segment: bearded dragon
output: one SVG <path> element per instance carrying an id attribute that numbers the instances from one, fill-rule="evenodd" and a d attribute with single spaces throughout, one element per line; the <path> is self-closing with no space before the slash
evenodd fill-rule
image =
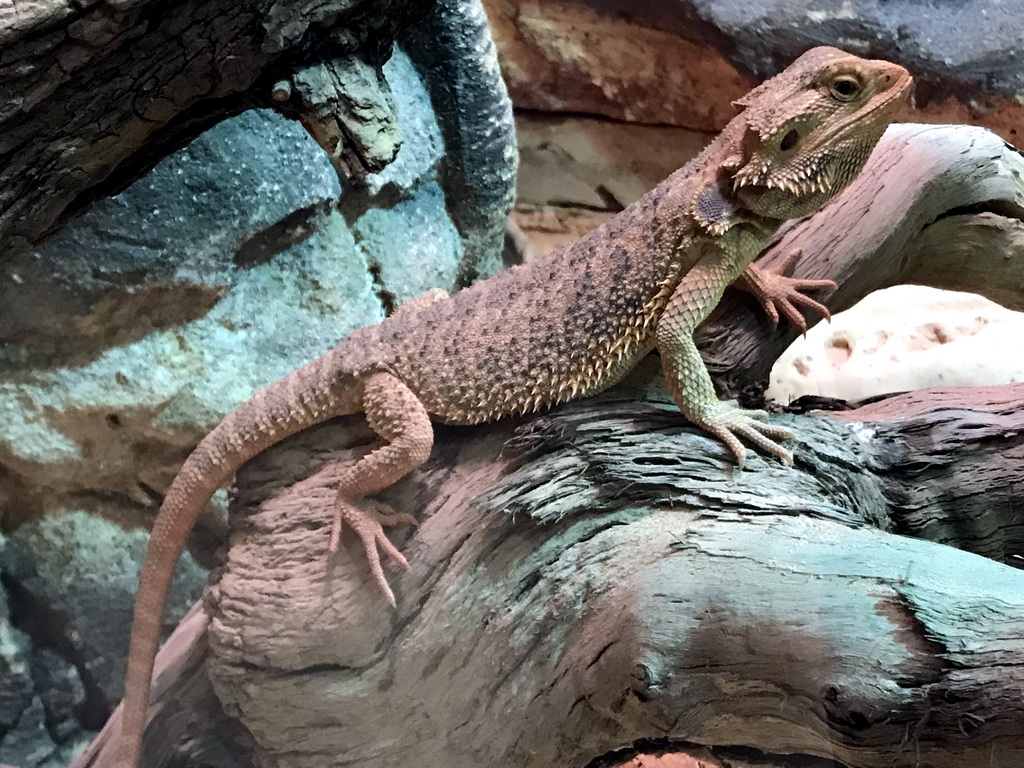
<path id="1" fill-rule="evenodd" d="M 724 441 L 742 467 L 746 452 L 739 438 L 789 462 L 792 456 L 777 442 L 793 434 L 767 422 L 767 414 L 719 400 L 691 333 L 717 304 L 726 286 L 734 283 L 755 293 L 775 320 L 779 310 L 804 327 L 794 302 L 826 311 L 799 291 L 834 286 L 830 281 L 800 281 L 751 264 L 782 222 L 816 212 L 859 173 L 884 130 L 906 101 L 913 82 L 906 69 L 889 62 L 863 59 L 832 48 L 815 48 L 736 103 L 743 109 L 701 154 L 624 211 L 583 238 L 543 258 L 509 269 L 452 296 L 436 291 L 405 305 L 383 322 L 354 332 L 328 353 L 267 387 L 228 416 L 197 445 L 168 489 L 152 531 L 136 600 L 117 768 L 137 768 L 147 713 L 151 677 L 170 577 L 194 523 L 212 496 L 246 461 L 290 435 L 337 416 L 362 412 L 383 443 L 349 467 L 341 480 L 326 550 L 334 552 L 343 523 L 359 534 L 375 579 L 393 605 L 395 601 L 381 567 L 381 553 L 405 568 L 405 559 L 384 535 L 384 527 L 412 519 L 366 497 L 393 484 L 428 459 L 433 439 L 432 423 L 477 424 L 591 395 L 618 382 L 642 357 L 657 347 L 670 393 L 686 418 Z"/>

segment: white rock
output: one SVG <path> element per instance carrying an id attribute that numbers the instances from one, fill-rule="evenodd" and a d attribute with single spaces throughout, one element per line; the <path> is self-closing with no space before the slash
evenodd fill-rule
<path id="1" fill-rule="evenodd" d="M 831 323 L 820 322 L 808 332 L 806 339 L 798 339 L 777 361 L 771 373 L 768 395 L 784 404 L 806 394 L 853 399 L 892 392 L 942 386 L 996 385 L 1024 380 L 1024 355 L 1020 354 L 1024 334 L 1024 313 L 1014 312 L 977 295 L 908 285 L 878 290 L 847 311 L 835 315 Z"/>

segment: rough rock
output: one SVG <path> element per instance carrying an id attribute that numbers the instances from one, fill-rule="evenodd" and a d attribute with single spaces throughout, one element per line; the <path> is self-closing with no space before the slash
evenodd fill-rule
<path id="1" fill-rule="evenodd" d="M 457 276 L 463 287 L 478 278 L 492 274 L 502 267 L 501 248 L 514 195 L 517 164 L 514 119 L 487 18 L 479 0 L 437 0 L 432 14 L 422 23 L 407 30 L 402 40 L 427 85 L 445 137 L 445 155 L 438 166 L 442 186 L 450 191 L 447 212 L 460 235 L 464 251 Z"/>
<path id="2" fill-rule="evenodd" d="M 267 111 L 250 111 L 216 126 L 113 199 L 104 198 L 34 251 L 14 257 L 0 269 L 0 467 L 0 523 L 11 533 L 0 555 L 0 574 L 17 616 L 43 617 L 16 629 L 0 614 L 0 763 L 41 764 L 76 747 L 83 727 L 97 728 L 120 696 L 129 617 L 145 540 L 142 524 L 193 444 L 227 412 L 265 385 L 325 351 L 359 326 L 380 320 L 394 305 L 436 285 L 453 291 L 468 274 L 485 274 L 496 269 L 514 179 L 515 151 L 510 104 L 492 80 L 498 76 L 494 61 L 482 67 L 473 57 L 495 57 L 480 46 L 486 28 L 445 67 L 495 103 L 437 120 L 437 89 L 424 82 L 436 74 L 398 50 L 385 66 L 404 142 L 393 164 L 360 182 L 341 184 L 327 157 L 300 126 Z M 167 626 L 198 596 L 207 574 L 187 555 L 179 569 Z M 490 150 L 455 180 L 449 145 L 486 131 Z M 447 13 L 481 13 L 474 0 L 446 0 Z M 200 541 L 195 556 L 209 566 L 217 542 Z M 507 166 L 492 168 L 496 156 Z"/>
<path id="3" fill-rule="evenodd" d="M 710 132 L 722 127 L 735 112 L 730 103 L 748 90 L 753 81 L 702 40 L 680 34 L 684 9 L 680 3 L 680 18 L 664 28 L 645 17 L 645 4 L 633 3 L 629 11 L 604 3 L 568 0 L 541 3 L 534 0 L 484 0 L 512 99 L 518 109 L 600 115 L 631 122 L 682 126 Z M 669 20 L 674 10 L 659 4 Z"/>
<path id="4" fill-rule="evenodd" d="M 384 317 L 380 294 L 404 295 L 431 286 L 407 285 L 401 269 L 386 268 L 391 257 L 407 265 L 415 225 L 431 224 L 411 258 L 434 259 L 437 264 L 419 275 L 449 288 L 462 254 L 444 215 L 444 196 L 429 176 L 443 149 L 426 92 L 407 59 L 399 56 L 389 65 L 401 115 L 408 115 L 408 139 L 395 165 L 373 179 L 372 186 L 404 196 L 399 207 L 364 212 L 350 229 L 342 216 L 329 211 L 342 188 L 322 152 L 298 125 L 266 112 L 249 112 L 218 126 L 117 197 L 101 203 L 38 250 L 12 263 L 0 290 L 0 321 L 5 343 L 0 354 L 0 460 L 26 494 L 8 496 L 8 506 L 37 513 L 68 507 L 69 495 L 107 493 L 107 505 L 131 514 L 166 486 L 182 453 L 229 410 L 261 387 L 328 349 L 354 329 Z M 362 228 L 378 232 L 359 244 L 352 235 Z"/>
<path id="5" fill-rule="evenodd" d="M 1024 34 L 1024 20 L 1015 4 L 989 0 L 928 4 L 926 13 L 916 0 L 849 0 L 840 4 L 767 0 L 753 4 L 736 0 L 678 0 L 643 4 L 624 0 L 485 0 L 515 106 L 522 109 L 603 115 L 631 122 L 683 126 L 699 130 L 718 130 L 734 112 L 731 102 L 762 79 L 777 72 L 808 48 L 820 44 L 836 45 L 856 53 L 899 61 L 918 75 L 916 120 L 986 125 L 1013 142 L 1024 114 L 1024 51 L 1018 43 Z"/>
<path id="6" fill-rule="evenodd" d="M 5 592 L 0 592 L 0 763 L 22 766 L 39 766 L 43 768 L 55 768 L 66 765 L 68 760 L 84 743 L 86 735 L 81 726 L 73 716 L 72 710 L 84 701 L 84 692 L 76 669 L 62 657 L 46 649 L 34 649 L 31 637 L 13 626 Z M 5 556 L 6 541 L 0 536 L 0 563 Z M 33 617 L 21 617 L 30 622 Z"/>
<path id="7" fill-rule="evenodd" d="M 520 182 L 517 189 L 517 207 L 547 205 L 560 208 L 579 208 L 617 212 L 640 197 L 697 154 L 709 140 L 711 134 L 678 127 L 641 125 L 574 116 L 521 113 L 517 122 L 520 157 Z"/>
<path id="8" fill-rule="evenodd" d="M 994 385 L 1024 381 L 1024 358 L 1011 352 L 1019 348 L 1024 331 L 1024 314 L 1009 310 L 978 295 L 907 285 L 876 291 L 848 310 L 835 315 L 831 323 L 820 322 L 781 356 L 772 370 L 768 395 L 784 404 L 806 394 L 846 399 L 858 399 L 875 395 L 940 386 L 969 386 Z"/>
<path id="9" fill-rule="evenodd" d="M 12 626 L 9 608 L 5 593 L 0 590 L 0 761 L 14 761 L 10 755 L 11 749 L 8 745 L 8 739 L 33 701 L 33 688 L 30 666 L 30 647 L 24 634 Z M 4 557 L 6 546 L 4 539 L 0 536 L 0 557 Z"/>
<path id="10" fill-rule="evenodd" d="M 367 176 L 365 183 L 371 194 L 378 194 L 385 189 L 403 196 L 411 195 L 424 181 L 435 176 L 437 167 L 444 159 L 445 143 L 427 86 L 406 53 L 397 47 L 394 54 L 383 68 L 390 84 L 403 138 L 402 145 L 395 159 L 381 172 Z M 320 168 L 324 168 L 322 155 L 317 155 L 317 163 Z"/>
<path id="11" fill-rule="evenodd" d="M 49 764 L 58 749 L 46 730 L 45 711 L 41 701 L 37 698 L 32 698 L 28 706 L 22 711 L 21 716 L 0 745 L 3 749 L 2 758 L 10 761 L 16 765 L 45 766 Z"/>
<path id="12" fill-rule="evenodd" d="M 445 212 L 445 195 L 439 186 L 432 184 L 423 187 L 415 197 L 404 199 L 388 209 L 370 209 L 351 227 L 367 270 L 378 282 L 377 295 L 383 304 L 381 316 L 405 301 L 419 296 L 432 287 L 443 287 L 451 292 L 457 286 L 461 263 L 462 247 L 458 232 Z"/>
<path id="13" fill-rule="evenodd" d="M 138 580 L 138 567 L 148 539 L 142 530 L 126 534 L 119 526 L 84 511 L 70 511 L 63 514 L 52 514 L 21 526 L 9 537 L 4 565 L 4 578 L 11 587 L 12 610 L 17 609 L 25 627 L 38 645 L 59 650 L 65 658 L 72 660 L 83 683 L 109 709 L 120 700 L 123 689 L 123 660 L 128 646 L 125 628 L 130 620 L 132 600 Z M 181 561 L 169 598 L 168 627 L 172 627 L 198 597 L 197 587 L 205 581 L 205 573 L 187 552 Z M 48 667 L 58 688 L 68 690 L 68 684 L 60 679 L 60 668 Z M 52 697 L 47 700 L 56 716 L 57 710 L 67 711 Z"/>
<path id="14" fill-rule="evenodd" d="M 73 736 L 84 737 L 82 727 L 77 718 L 77 708 L 81 706 L 86 698 L 85 688 L 77 668 L 63 656 L 44 647 L 34 653 L 32 661 L 32 675 L 46 713 L 47 729 L 55 740 L 66 744 Z"/>

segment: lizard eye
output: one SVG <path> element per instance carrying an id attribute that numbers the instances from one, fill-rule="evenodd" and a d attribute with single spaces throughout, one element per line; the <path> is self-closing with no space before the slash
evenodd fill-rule
<path id="1" fill-rule="evenodd" d="M 853 100 L 860 92 L 862 87 L 860 81 L 855 77 L 851 75 L 839 75 L 829 83 L 829 91 L 833 97 L 842 102 L 848 102 Z"/>

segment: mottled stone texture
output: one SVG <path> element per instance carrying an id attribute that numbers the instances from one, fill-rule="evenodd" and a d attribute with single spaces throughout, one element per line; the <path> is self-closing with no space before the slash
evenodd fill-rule
<path id="1" fill-rule="evenodd" d="M 754 84 L 777 72 L 810 47 L 831 44 L 861 55 L 889 59 L 908 67 L 917 80 L 918 120 L 986 125 L 1013 142 L 1024 112 L 1024 49 L 1020 47 L 1024 18 L 1015 4 L 990 0 L 922 4 L 913 0 L 850 0 L 842 3 L 724 0 L 485 0 L 514 103 L 521 108 L 599 115 L 639 123 L 671 125 L 706 131 L 719 129 L 733 113 L 730 103 Z"/>
<path id="2" fill-rule="evenodd" d="M 784 404 L 806 395 L 856 400 L 902 391 L 914 391 L 940 386 L 995 386 L 1024 381 L 1024 357 L 1006 352 L 1017 347 L 1024 334 L 1024 313 L 1012 311 L 977 294 L 936 289 L 918 285 L 899 285 L 872 293 L 854 307 L 834 315 L 829 323 L 820 322 L 788 348 L 773 366 L 767 395 Z M 975 222 L 962 222 L 965 239 L 985 221 L 979 217 Z M 929 261 L 939 261 L 937 252 Z"/>
<path id="3" fill-rule="evenodd" d="M 190 447 L 229 410 L 266 384 L 325 351 L 357 327 L 377 321 L 399 303 L 437 285 L 448 290 L 498 267 L 505 219 L 511 203 L 516 153 L 510 108 L 478 3 L 467 0 L 437 4 L 439 19 L 473 32 L 468 41 L 441 45 L 411 34 L 383 67 L 402 145 L 394 161 L 378 173 L 341 180 L 324 152 L 300 125 L 266 109 L 249 110 L 217 124 L 115 197 L 102 198 L 48 239 L 26 250 L 0 232 L 0 502 L 6 540 L 0 544 L 0 764 L 62 766 L 120 698 L 131 601 L 146 537 L 142 528 Z M 168 627 L 178 620 L 200 589 L 219 544 L 223 526 L 211 515 L 180 570 Z M 302 34 L 288 22 L 324 11 L 290 5 L 277 18 L 282 46 Z M 16 34 L 0 14 L 0 39 Z M 0 157 L 9 148 L 0 114 Z M 0 93 L 21 82 L 0 75 Z M 453 77 L 462 90 L 442 99 Z M 469 137 L 479 137 L 485 153 L 469 148 Z M 158 140 L 149 151 L 169 147 Z"/>
<path id="4" fill-rule="evenodd" d="M 275 82 L 328 71 L 364 96 L 397 35 L 431 9 L 431 3 L 403 0 L 380 4 L 367 0 L 327 0 L 315 3 L 268 0 L 138 0 L 70 3 L 44 0 L 0 4 L 0 223 L 0 240 L 5 256 L 31 247 L 97 198 L 122 189 L 162 159 L 226 117 L 253 106 L 272 104 Z M 326 89 L 301 107 L 310 118 L 321 106 L 328 110 L 318 116 L 348 122 L 349 114 L 332 113 Z M 378 125 L 392 125 L 393 117 L 387 109 L 377 109 Z M 361 153 L 372 165 L 377 148 L 364 146 Z M 359 79 L 367 69 L 374 77 Z"/>
<path id="5" fill-rule="evenodd" d="M 438 4 L 436 13 L 405 33 L 410 53 L 425 78 L 446 136 L 446 156 L 441 160 L 440 172 L 446 187 L 460 189 L 459 195 L 452 198 L 448 211 L 463 240 L 465 250 L 458 276 L 463 285 L 494 272 L 501 266 L 500 255 L 493 245 L 505 232 L 508 209 L 513 202 L 517 161 L 511 109 L 487 19 L 479 0 L 450 0 Z M 478 63 L 478 69 L 463 68 L 457 63 L 470 58 Z"/>
<path id="6" fill-rule="evenodd" d="M 901 63 L 915 75 L 917 109 L 904 115 L 906 121 L 984 125 L 1018 145 L 1024 114 L 1024 18 L 1014 4 L 995 0 L 925 3 L 910 0 L 830 2 L 763 0 L 754 3 L 735 0 L 484 0 L 511 96 L 518 111 L 522 165 L 515 219 L 539 254 L 580 235 L 632 201 L 687 160 L 736 112 L 731 102 L 761 80 L 779 71 L 809 47 L 825 44 Z"/>

